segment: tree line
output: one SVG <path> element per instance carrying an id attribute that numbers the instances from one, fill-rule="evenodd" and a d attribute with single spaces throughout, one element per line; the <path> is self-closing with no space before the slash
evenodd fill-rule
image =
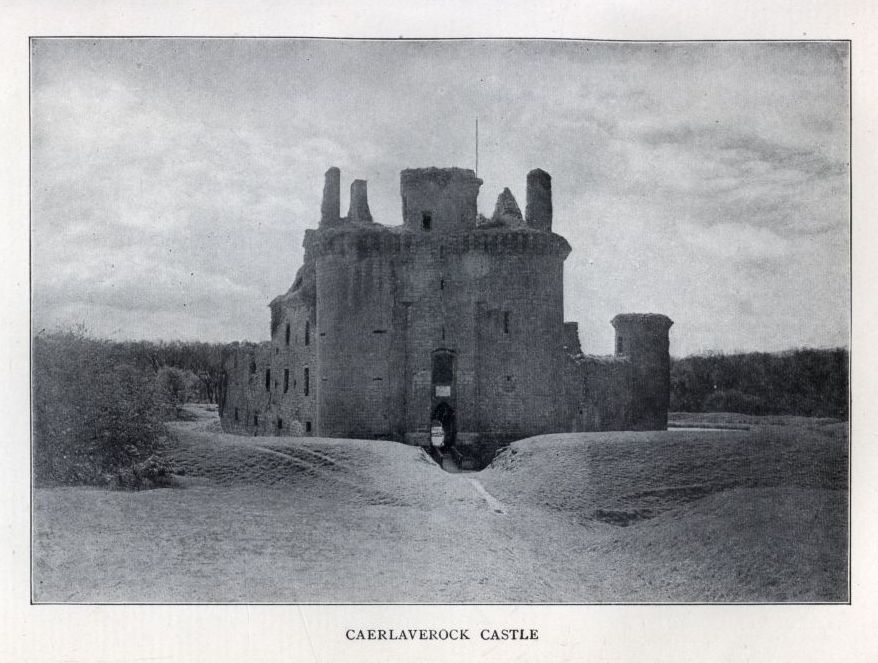
<path id="1" fill-rule="evenodd" d="M 818 349 L 803 348 L 779 353 L 706 354 L 671 360 L 671 410 L 685 412 L 713 412 L 720 411 L 759 415 L 780 414 L 839 418 L 847 420 L 849 396 L 849 352 L 846 348 Z"/>

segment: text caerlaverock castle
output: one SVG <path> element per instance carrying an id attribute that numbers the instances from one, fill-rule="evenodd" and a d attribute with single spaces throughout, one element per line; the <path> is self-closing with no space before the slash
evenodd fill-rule
<path id="1" fill-rule="evenodd" d="M 582 354 L 576 322 L 564 322 L 562 266 L 571 249 L 566 239 L 552 232 L 551 175 L 539 169 L 528 173 L 525 216 L 508 189 L 502 191 L 491 219 L 477 213 L 477 196 L 482 182 L 472 170 L 453 168 L 406 169 L 401 174 L 403 225 L 389 227 L 372 221 L 364 180 L 352 182 L 348 215 L 340 216 L 340 171 L 334 167 L 327 170 L 319 228 L 306 230 L 303 262 L 289 291 L 271 301 L 271 341 L 258 345 L 235 345 L 228 358 L 221 414 L 224 430 L 248 434 L 390 439 L 417 445 L 429 446 L 431 422 L 441 422 L 449 441 L 460 453 L 483 462 L 503 443 L 529 436 L 552 432 L 666 428 L 669 396 L 669 317 L 656 314 L 624 314 L 614 317 L 615 354 L 606 358 Z"/>

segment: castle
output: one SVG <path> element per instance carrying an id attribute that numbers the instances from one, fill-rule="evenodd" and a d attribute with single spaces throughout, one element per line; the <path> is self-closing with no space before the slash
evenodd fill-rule
<path id="1" fill-rule="evenodd" d="M 431 422 L 441 422 L 448 441 L 461 454 L 483 464 L 506 442 L 538 434 L 573 431 L 666 429 L 669 397 L 668 333 L 673 321 L 661 314 L 625 314 L 614 317 L 615 354 L 606 358 L 583 355 L 576 323 L 563 321 L 563 264 L 572 247 L 552 229 L 551 175 L 539 169 L 528 173 L 525 215 L 507 188 L 502 192 L 490 220 L 476 211 L 481 181 L 472 170 L 457 168 L 406 169 L 401 172 L 402 226 L 384 226 L 371 219 L 365 180 L 352 181 L 348 216 L 340 216 L 340 171 L 333 167 L 326 172 L 319 228 L 306 230 L 303 262 L 290 289 L 270 302 L 271 342 L 232 346 L 225 362 L 226 377 L 221 399 L 221 422 L 225 431 L 246 434 L 389 439 L 428 447 Z"/>

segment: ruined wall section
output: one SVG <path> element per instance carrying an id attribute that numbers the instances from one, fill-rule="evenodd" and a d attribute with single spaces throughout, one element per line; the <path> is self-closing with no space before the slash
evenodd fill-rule
<path id="1" fill-rule="evenodd" d="M 626 357 L 583 355 L 574 362 L 579 371 L 578 382 L 580 389 L 578 396 L 578 409 L 575 414 L 575 427 L 571 430 L 582 431 L 601 431 L 628 430 L 632 410 L 632 380 L 631 361 Z"/>
<path id="2" fill-rule="evenodd" d="M 270 416 L 265 416 L 269 408 L 269 395 L 264 386 L 264 372 L 270 365 L 270 343 L 266 342 L 261 344 L 237 343 L 231 345 L 225 361 L 226 387 L 225 401 L 222 413 L 221 424 L 224 431 L 240 434 L 268 434 L 270 430 Z"/>
<path id="3" fill-rule="evenodd" d="M 307 368 L 312 386 L 316 369 L 316 284 L 313 254 L 306 248 L 304 261 L 289 291 L 275 298 L 270 305 L 270 325 L 271 341 L 259 344 L 232 344 L 225 366 L 226 400 L 221 417 L 223 430 L 250 435 L 314 435 L 316 431 L 316 394 L 313 389 L 306 390 L 304 375 Z"/>
<path id="4" fill-rule="evenodd" d="M 280 435 L 307 436 L 316 435 L 317 401 L 314 385 L 316 378 L 316 311 L 313 305 L 302 296 L 296 295 L 281 301 L 281 320 L 272 337 L 270 354 L 269 409 L 273 429 L 269 434 Z"/>

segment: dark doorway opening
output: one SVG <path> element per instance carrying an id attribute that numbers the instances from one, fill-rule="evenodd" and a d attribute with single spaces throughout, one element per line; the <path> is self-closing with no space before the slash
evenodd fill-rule
<path id="1" fill-rule="evenodd" d="M 431 419 L 439 423 L 442 427 L 444 435 L 443 447 L 448 450 L 454 446 L 456 433 L 456 426 L 454 409 L 447 402 L 441 402 L 433 411 Z"/>

